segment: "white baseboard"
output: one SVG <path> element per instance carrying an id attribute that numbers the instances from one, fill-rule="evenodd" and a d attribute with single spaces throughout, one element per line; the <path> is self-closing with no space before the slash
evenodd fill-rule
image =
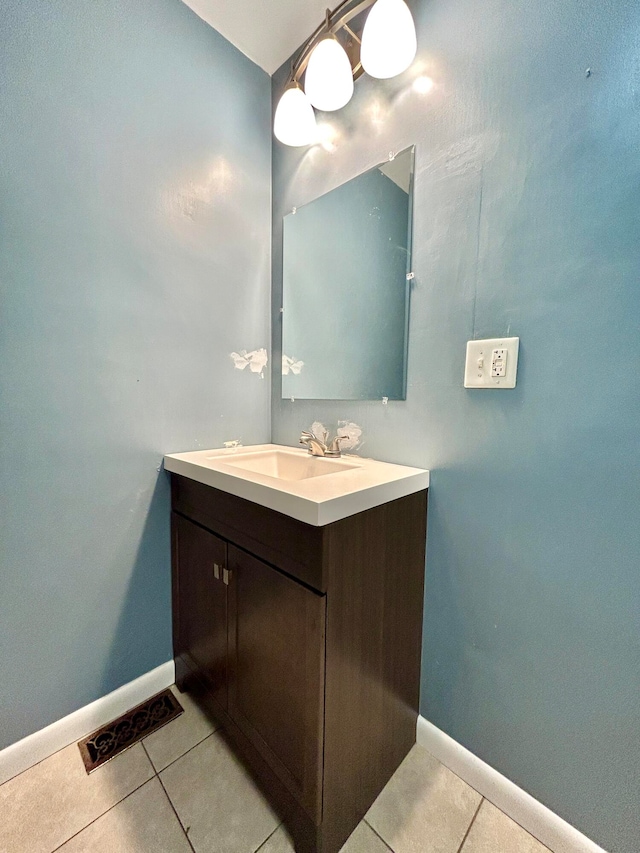
<path id="1" fill-rule="evenodd" d="M 607 853 L 603 849 L 529 794 L 420 715 L 417 724 L 417 742 L 423 746 L 443 764 L 537 839 L 555 853 Z"/>
<path id="2" fill-rule="evenodd" d="M 0 784 L 8 780 L 68 745 L 84 737 L 174 683 L 175 677 L 174 661 L 169 661 L 37 732 L 0 751 Z"/>

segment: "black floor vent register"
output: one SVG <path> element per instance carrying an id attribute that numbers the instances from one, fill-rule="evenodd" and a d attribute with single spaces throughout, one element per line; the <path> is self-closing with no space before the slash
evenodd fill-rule
<path id="1" fill-rule="evenodd" d="M 167 689 L 134 708 L 115 720 L 109 723 L 78 743 L 86 771 L 90 773 L 149 734 L 160 728 L 184 712 L 171 690 Z"/>

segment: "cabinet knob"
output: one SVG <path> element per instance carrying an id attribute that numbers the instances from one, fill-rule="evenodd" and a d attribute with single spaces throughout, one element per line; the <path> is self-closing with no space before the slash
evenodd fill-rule
<path id="1" fill-rule="evenodd" d="M 221 571 L 220 566 L 216 563 L 214 563 L 214 568 L 213 566 L 214 572 L 214 577 L 216 580 L 220 580 L 221 575 Z"/>
<path id="2" fill-rule="evenodd" d="M 231 576 L 231 571 L 226 568 L 223 568 L 223 582 L 228 586 L 230 582 Z"/>

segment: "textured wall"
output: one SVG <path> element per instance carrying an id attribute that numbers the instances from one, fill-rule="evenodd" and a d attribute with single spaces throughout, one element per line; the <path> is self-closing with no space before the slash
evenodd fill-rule
<path id="1" fill-rule="evenodd" d="M 437 84 L 428 97 L 411 90 L 411 75 L 385 84 L 361 78 L 353 102 L 332 119 L 338 132 L 335 151 L 274 148 L 274 324 L 277 348 L 282 215 L 411 143 L 417 143 L 414 239 L 416 285 L 412 295 L 407 401 L 391 403 L 281 402 L 279 381 L 273 383 L 273 439 L 293 445 L 301 428 L 318 419 L 328 425 L 346 417 L 365 427 L 364 454 L 432 469 L 426 584 L 422 714 L 612 852 L 637 853 L 640 834 L 640 528 L 640 285 L 640 7 L 635 0 L 557 0 L 532 4 L 523 0 L 427 0 L 412 3 L 418 25 L 419 65 Z M 522 337 L 518 388 L 512 391 L 467 391 L 462 386 L 465 340 L 508 333 Z M 276 98 L 283 80 L 281 72 L 273 83 Z"/>
<path id="2" fill-rule="evenodd" d="M 171 658 L 168 476 L 158 469 L 164 452 L 220 445 L 228 437 L 257 443 L 269 438 L 268 383 L 255 374 L 235 371 L 230 351 L 269 346 L 270 79 L 177 0 L 57 0 L 7 0 L 3 3 L 0 54 L 0 277 L 2 308 L 0 347 L 0 476 L 3 497 L 0 518 L 0 747 L 19 739 Z"/>

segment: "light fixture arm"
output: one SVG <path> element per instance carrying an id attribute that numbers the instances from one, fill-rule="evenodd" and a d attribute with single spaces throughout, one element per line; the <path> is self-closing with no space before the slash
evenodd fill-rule
<path id="1" fill-rule="evenodd" d="M 374 4 L 377 0 L 344 0 L 332 11 L 326 9 L 326 18 L 314 32 L 305 44 L 293 64 L 289 82 L 298 83 L 307 67 L 311 53 L 321 39 L 325 37 L 328 33 L 334 35 L 342 29 L 346 29 L 349 34 L 359 42 L 360 40 L 347 25 L 355 17 Z M 359 65 L 353 69 L 354 73 L 359 69 Z"/>

